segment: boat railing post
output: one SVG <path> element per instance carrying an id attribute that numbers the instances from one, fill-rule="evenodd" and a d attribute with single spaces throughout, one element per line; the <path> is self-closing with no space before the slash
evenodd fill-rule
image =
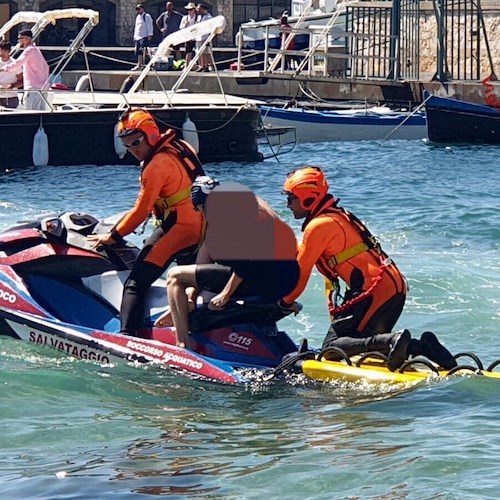
<path id="1" fill-rule="evenodd" d="M 241 25 L 239 29 L 238 43 L 238 47 L 237 66 L 237 71 L 241 71 L 242 57 L 242 53 L 243 45 L 242 41 L 243 37 L 243 31 L 244 29 Z"/>
<path id="2" fill-rule="evenodd" d="M 267 72 L 268 68 L 269 52 L 269 26 L 266 26 L 265 30 L 266 32 L 264 47 L 264 72 Z"/>

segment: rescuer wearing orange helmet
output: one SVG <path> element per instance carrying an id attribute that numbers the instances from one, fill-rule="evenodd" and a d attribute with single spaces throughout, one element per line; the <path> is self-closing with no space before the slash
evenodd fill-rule
<path id="1" fill-rule="evenodd" d="M 124 145 L 141 163 L 140 191 L 134 206 L 117 224 L 110 233 L 102 235 L 92 235 L 88 237 L 95 242 L 95 246 L 113 244 L 132 232 L 152 214 L 157 218 L 159 226 L 145 242 L 141 251 L 124 286 L 120 317 L 121 321 L 121 333 L 135 335 L 142 324 L 144 317 L 144 308 L 146 293 L 151 285 L 173 261 L 192 256 L 193 260 L 203 234 L 204 223 L 202 215 L 193 208 L 190 197 L 191 185 L 196 176 L 204 174 L 202 166 L 196 154 L 190 145 L 184 141 L 176 139 L 174 130 L 169 129 L 162 135 L 150 112 L 140 109 L 129 109 L 118 120 L 118 134 Z"/>
<path id="2" fill-rule="evenodd" d="M 296 219 L 306 218 L 301 228 L 304 233 L 297 258 L 300 269 L 300 277 L 296 288 L 278 303 L 284 309 L 295 310 L 295 301 L 304 290 L 314 265 L 325 278 L 328 292 L 328 304 L 332 323 L 323 343 L 323 349 L 330 347 L 341 348 L 350 356 L 370 351 L 377 351 L 387 354 L 391 371 L 402 365 L 408 355 L 424 355 L 448 370 L 456 365 L 456 361 L 448 350 L 441 344 L 432 332 L 424 332 L 419 340 L 412 339 L 409 331 L 390 333 L 403 309 L 408 289 L 406 280 L 395 264 L 383 251 L 378 242 L 359 219 L 338 205 L 338 200 L 328 193 L 328 184 L 322 171 L 317 167 L 305 166 L 289 174 L 284 184 L 284 193 L 288 195 L 287 204 Z M 339 303 L 339 277 L 346 285 L 343 303 Z"/>

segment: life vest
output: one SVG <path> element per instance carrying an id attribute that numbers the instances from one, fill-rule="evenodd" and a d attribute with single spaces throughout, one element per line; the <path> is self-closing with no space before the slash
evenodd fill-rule
<path id="1" fill-rule="evenodd" d="M 198 175 L 205 175 L 202 165 L 194 149 L 188 142 L 176 138 L 176 134 L 174 130 L 168 129 L 160 138 L 143 162 L 140 175 L 155 155 L 162 152 L 174 153 L 189 177 L 192 183 Z M 154 204 L 153 212 L 155 217 L 159 223 L 166 220 L 172 209 L 176 205 L 190 197 L 191 193 L 191 184 L 167 197 L 159 197 Z"/>
<path id="2" fill-rule="evenodd" d="M 329 194 L 313 213 L 309 215 L 302 227 L 302 231 L 313 218 L 324 215 L 339 215 L 345 218 L 357 231 L 362 241 L 355 244 L 345 249 L 330 257 L 320 257 L 317 263 L 318 268 L 325 278 L 325 291 L 329 305 L 330 314 L 333 315 L 337 314 L 365 298 L 372 293 L 381 280 L 384 272 L 388 266 L 394 265 L 391 259 L 383 251 L 378 241 L 358 218 L 347 210 L 341 207 L 337 206 L 339 200 L 336 200 Z M 368 288 L 351 299 L 343 302 L 341 305 L 337 304 L 340 288 L 336 267 L 341 264 L 365 252 L 370 252 L 379 263 L 379 270 L 377 275 Z"/>

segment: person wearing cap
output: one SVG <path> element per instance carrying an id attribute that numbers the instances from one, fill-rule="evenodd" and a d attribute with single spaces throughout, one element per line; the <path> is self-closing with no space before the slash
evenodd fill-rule
<path id="1" fill-rule="evenodd" d="M 0 73 L 0 106 L 7 108 L 18 108 L 19 102 L 16 89 L 22 86 L 22 70 L 20 73 L 16 74 L 4 72 Z M 14 61 L 10 56 L 11 43 L 7 41 L 0 41 L 0 68 Z"/>
<path id="2" fill-rule="evenodd" d="M 183 16 L 180 25 L 180 30 L 191 26 L 198 22 L 198 16 L 196 6 L 193 2 L 189 2 L 185 7 L 187 14 Z M 185 44 L 185 64 L 188 65 L 192 58 L 194 54 L 195 43 L 192 39 Z"/>
<path id="3" fill-rule="evenodd" d="M 194 208 L 204 213 L 207 223 L 204 241 L 199 251 L 195 265 L 176 266 L 169 270 L 167 276 L 167 295 L 170 309 L 154 323 L 158 327 L 175 326 L 178 345 L 189 346 L 188 314 L 194 307 L 198 292 L 203 290 L 215 293 L 208 305 L 209 310 L 218 311 L 223 310 L 232 297 L 238 298 L 252 296 L 266 303 L 275 303 L 281 296 L 294 288 L 299 276 L 299 267 L 296 259 L 297 245 L 293 230 L 271 209 L 267 203 L 242 184 L 231 182 L 221 184 L 215 179 L 206 176 L 196 177 L 191 190 L 191 200 Z"/>
<path id="4" fill-rule="evenodd" d="M 304 166 L 288 174 L 284 184 L 283 193 L 287 195 L 287 205 L 296 219 L 305 219 L 302 227 L 303 237 L 297 258 L 300 268 L 300 278 L 295 289 L 279 301 L 279 306 L 284 310 L 295 310 L 295 301 L 304 290 L 314 265 L 325 278 L 325 287 L 328 292 L 328 304 L 332 323 L 323 343 L 322 349 L 340 348 L 349 356 L 371 351 L 377 351 L 388 355 L 388 367 L 392 370 L 399 368 L 409 356 L 424 355 L 447 370 L 457 365 L 453 356 L 438 340 L 432 332 L 424 332 L 420 339 L 414 339 L 408 330 L 391 332 L 403 310 L 408 290 L 406 279 L 394 262 L 382 249 L 378 241 L 355 215 L 340 206 L 339 201 L 329 193 L 329 186 L 322 170 L 314 166 Z M 341 302 L 339 279 L 345 283 L 346 289 Z M 337 351 L 330 359 L 340 359 Z"/>
<path id="5" fill-rule="evenodd" d="M 136 4 L 136 15 L 133 39 L 135 43 L 135 54 L 138 59 L 137 65 L 131 69 L 134 71 L 140 69 L 144 66 L 145 58 L 145 53 L 153 36 L 153 21 L 151 16 L 149 13 L 145 12 L 143 4 Z"/>
<path id="6" fill-rule="evenodd" d="M 204 224 L 202 215 L 193 208 L 190 198 L 191 186 L 196 176 L 204 174 L 202 166 L 195 152 L 189 144 L 176 138 L 175 130 L 169 129 L 162 135 L 151 113 L 142 109 L 129 109 L 118 120 L 118 134 L 127 150 L 141 162 L 140 191 L 134 206 L 116 225 L 110 233 L 89 236 L 94 248 L 103 245 L 112 245 L 131 233 L 153 214 L 157 221 L 157 229 L 145 240 L 144 245 L 125 283 L 120 313 L 121 333 L 136 336 L 139 329 L 143 326 L 146 295 L 152 283 L 159 278 L 173 261 L 193 262 L 203 234 Z"/>
<path id="7" fill-rule="evenodd" d="M 23 50 L 22 54 L 16 59 L 0 68 L 0 71 L 17 74 L 22 67 L 24 89 L 32 92 L 26 92 L 24 99 L 24 108 L 32 110 L 41 110 L 46 109 L 46 101 L 40 91 L 39 93 L 34 90 L 43 90 L 48 88 L 49 67 L 41 51 L 32 41 L 33 36 L 31 30 L 23 30 L 19 32 L 18 38 L 20 46 Z"/>

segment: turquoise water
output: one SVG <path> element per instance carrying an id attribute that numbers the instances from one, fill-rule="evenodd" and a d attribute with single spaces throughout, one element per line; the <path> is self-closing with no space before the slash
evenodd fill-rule
<path id="1" fill-rule="evenodd" d="M 481 499 L 498 497 L 497 467 L 500 460 L 500 384 L 493 380 L 462 377 L 424 384 L 413 390 L 342 383 L 313 385 L 298 377 L 264 387 L 231 388 L 194 382 L 152 367 L 117 366 L 102 367 L 6 338 L 0 338 L 0 498 L 128 498 L 167 495 L 176 498 L 344 498 Z M 207 166 L 207 170 L 221 179 L 244 182 L 272 204 L 299 233 L 299 224 L 291 219 L 279 190 L 285 173 L 303 164 L 319 165 L 327 171 L 333 193 L 375 233 L 409 279 L 411 294 L 397 327 L 407 327 L 417 336 L 425 330 L 434 330 L 452 351 L 473 350 L 487 363 L 500 358 L 500 183 L 497 147 L 437 147 L 418 141 L 398 141 L 302 145 L 278 161 L 243 165 L 227 163 Z M 48 212 L 76 210 L 104 216 L 129 208 L 136 195 L 138 179 L 137 167 L 89 167 L 27 168 L 0 174 L 0 230 Z M 306 336 L 314 346 L 320 344 L 329 325 L 320 277 L 315 273 L 301 299 L 305 307 L 299 316 L 282 320 L 279 324 L 296 340 Z"/>

